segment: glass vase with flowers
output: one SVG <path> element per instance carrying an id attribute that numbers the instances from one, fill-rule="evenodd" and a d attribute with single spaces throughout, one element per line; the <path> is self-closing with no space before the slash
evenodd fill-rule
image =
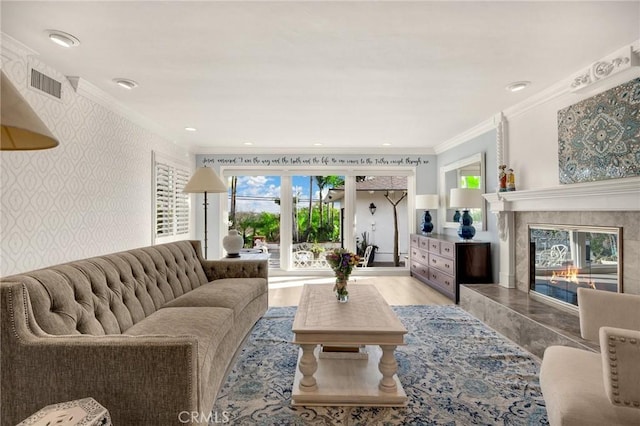
<path id="1" fill-rule="evenodd" d="M 334 287 L 334 291 L 338 300 L 343 303 L 348 301 L 348 295 L 347 284 L 349 277 L 352 272 L 354 267 L 359 263 L 359 256 L 352 252 L 346 249 L 341 248 L 339 249 L 335 249 L 326 254 L 326 260 L 333 270 L 336 278 L 336 282 Z"/>

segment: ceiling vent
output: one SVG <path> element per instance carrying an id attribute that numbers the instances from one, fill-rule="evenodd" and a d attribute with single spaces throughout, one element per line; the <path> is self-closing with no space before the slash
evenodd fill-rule
<path id="1" fill-rule="evenodd" d="M 44 74 L 33 68 L 31 68 L 31 72 L 30 85 L 33 88 L 43 92 L 59 100 L 61 99 L 61 95 L 62 83 Z"/>

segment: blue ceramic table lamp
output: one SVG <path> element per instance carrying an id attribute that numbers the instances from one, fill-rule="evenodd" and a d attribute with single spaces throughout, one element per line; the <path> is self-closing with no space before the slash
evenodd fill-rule
<path id="1" fill-rule="evenodd" d="M 437 209 L 439 206 L 439 198 L 438 194 L 427 194 L 423 195 L 416 195 L 415 200 L 416 205 L 416 209 L 421 210 L 425 210 L 422 219 L 421 232 L 426 235 L 432 233 L 434 226 L 432 222 L 432 218 L 429 211 L 431 209 Z"/>
<path id="2" fill-rule="evenodd" d="M 471 240 L 475 234 L 475 228 L 472 226 L 473 220 L 469 212 L 470 209 L 478 208 L 482 208 L 482 195 L 480 189 L 460 188 L 453 188 L 450 193 L 450 208 L 459 208 L 463 210 L 462 214 L 459 221 L 460 225 L 458 229 L 458 234 L 461 239 L 466 240 Z"/>

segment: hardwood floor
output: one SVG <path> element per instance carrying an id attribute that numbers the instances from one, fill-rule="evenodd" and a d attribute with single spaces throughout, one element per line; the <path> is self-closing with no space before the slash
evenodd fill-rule
<path id="1" fill-rule="evenodd" d="M 361 283 L 374 284 L 389 305 L 440 305 L 453 304 L 453 301 L 440 293 L 410 276 L 367 276 L 357 277 L 352 276 L 349 284 L 357 285 Z M 325 276 L 321 277 L 311 276 L 302 277 L 296 276 L 269 277 L 269 306 L 297 306 L 302 292 L 302 285 L 307 284 L 329 284 L 335 281 L 333 277 Z"/>

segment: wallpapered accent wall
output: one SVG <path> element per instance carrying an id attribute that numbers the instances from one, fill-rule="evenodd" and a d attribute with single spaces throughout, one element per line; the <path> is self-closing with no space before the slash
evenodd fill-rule
<path id="1" fill-rule="evenodd" d="M 151 188 L 152 182 L 151 155 L 153 150 L 158 150 L 191 163 L 195 160 L 170 142 L 97 103 L 75 93 L 67 79 L 51 68 L 30 58 L 30 64 L 36 64 L 38 69 L 63 82 L 63 102 L 48 97 L 26 87 L 27 59 L 19 59 L 3 64 L 3 69 L 60 141 L 60 145 L 52 150 L 29 152 L 0 152 L 0 275 L 4 276 L 71 260 L 150 245 L 152 229 Z"/>

